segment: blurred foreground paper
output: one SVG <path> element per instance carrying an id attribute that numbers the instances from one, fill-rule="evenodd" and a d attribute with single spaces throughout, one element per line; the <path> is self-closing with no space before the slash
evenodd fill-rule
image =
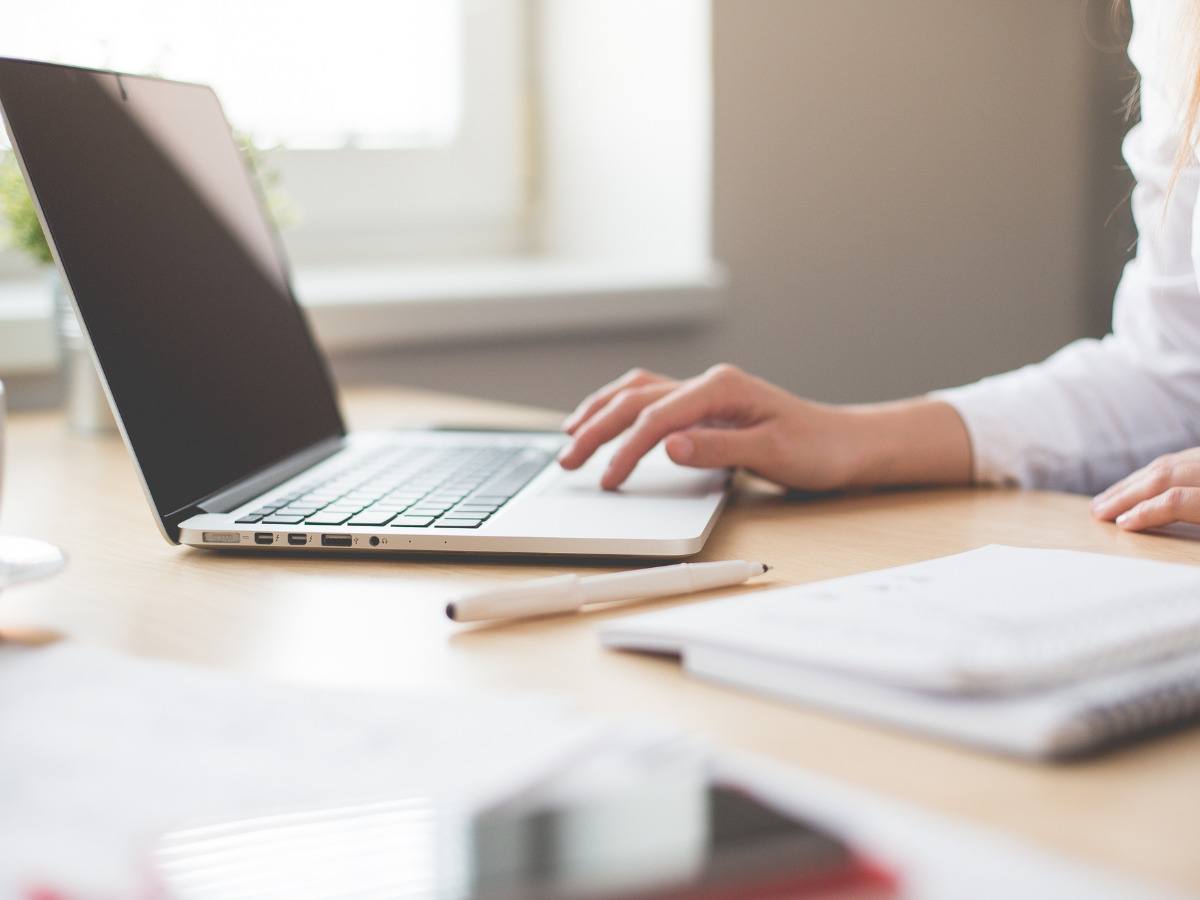
<path id="1" fill-rule="evenodd" d="M 534 695 L 321 690 L 250 681 L 213 671 L 128 658 L 102 650 L 67 644 L 42 649 L 0 648 L 0 897 L 22 896 L 38 886 L 58 888 L 78 897 L 142 894 L 151 859 L 163 834 L 182 825 L 316 809 L 378 806 L 393 821 L 414 823 L 410 858 L 394 862 L 414 876 L 434 877 L 428 853 L 436 811 L 477 809 L 530 787 L 603 741 L 607 726 L 572 712 L 564 703 Z"/>

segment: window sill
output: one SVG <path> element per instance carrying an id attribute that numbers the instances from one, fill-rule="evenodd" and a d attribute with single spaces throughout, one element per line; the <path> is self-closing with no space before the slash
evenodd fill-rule
<path id="1" fill-rule="evenodd" d="M 690 268 L 530 259 L 500 261 L 441 268 L 408 268 L 381 266 L 300 267 L 295 274 L 296 289 L 320 344 L 331 354 L 389 347 L 483 342 L 519 338 L 696 326 L 712 320 L 721 310 L 725 285 L 724 269 L 714 263 Z M 57 366 L 58 352 L 50 318 L 51 303 L 46 278 L 0 280 L 0 376 L 48 373 Z"/>

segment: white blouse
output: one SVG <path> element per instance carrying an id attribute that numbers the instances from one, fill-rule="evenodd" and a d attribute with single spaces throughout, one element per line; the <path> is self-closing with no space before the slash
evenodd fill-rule
<path id="1" fill-rule="evenodd" d="M 1133 0 L 1134 26 L 1128 54 L 1141 75 L 1141 120 L 1124 139 L 1123 154 L 1137 182 L 1131 202 L 1139 237 L 1136 257 L 1127 265 L 1116 293 L 1111 334 L 1100 340 L 1076 340 L 1042 363 L 932 395 L 953 404 L 964 420 L 972 442 L 975 478 L 981 482 L 1095 493 L 1161 454 L 1200 445 L 1200 228 L 1197 223 L 1200 168 L 1193 153 L 1178 178 L 1168 201 L 1167 193 L 1183 131 L 1182 118 L 1190 81 L 1181 34 L 1187 0 Z"/>

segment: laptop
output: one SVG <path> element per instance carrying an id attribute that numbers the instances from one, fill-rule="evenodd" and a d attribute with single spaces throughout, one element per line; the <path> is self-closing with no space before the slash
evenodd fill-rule
<path id="1" fill-rule="evenodd" d="M 117 420 L 164 538 L 203 549 L 349 553 L 443 552 L 683 557 L 700 551 L 726 498 L 728 471 L 679 468 L 660 449 L 646 458 L 621 492 L 606 492 L 597 487 L 605 453 L 577 472 L 563 472 L 554 459 L 566 439 L 558 433 L 451 430 L 347 432 L 327 365 L 291 289 L 286 259 L 215 94 L 208 86 L 23 60 L 0 59 L 0 109 L 60 271 L 70 292 Z"/>

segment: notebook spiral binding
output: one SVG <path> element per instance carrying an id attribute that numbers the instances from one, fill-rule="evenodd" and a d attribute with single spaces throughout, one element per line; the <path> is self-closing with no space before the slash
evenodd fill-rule
<path id="1" fill-rule="evenodd" d="M 1200 718 L 1200 660 L 1190 673 L 1181 673 L 1173 683 L 1148 689 L 1108 702 L 1098 703 L 1080 711 L 1080 725 L 1089 738 L 1083 744 L 1093 749 L 1142 735 L 1148 732 L 1175 726 Z"/>

